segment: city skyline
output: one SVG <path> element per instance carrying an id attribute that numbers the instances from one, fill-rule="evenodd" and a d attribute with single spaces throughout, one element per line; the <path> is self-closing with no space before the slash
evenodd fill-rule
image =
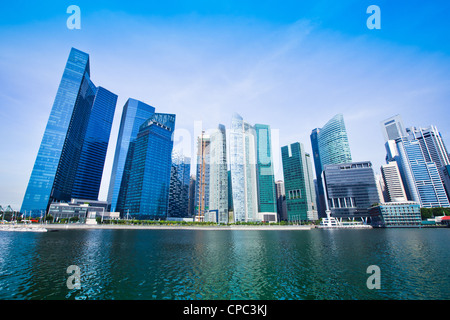
<path id="1" fill-rule="evenodd" d="M 45 126 L 68 50 L 73 47 L 89 53 L 95 80 L 119 95 L 99 199 L 106 200 L 112 163 L 122 107 L 128 97 L 133 97 L 158 108 L 161 112 L 177 114 L 177 127 L 191 134 L 190 151 L 185 155 L 195 159 L 195 123 L 202 120 L 204 129 L 214 128 L 225 119 L 225 126 L 229 129 L 231 114 L 236 111 L 251 123 L 266 123 L 279 132 L 279 147 L 298 141 L 304 143 L 307 152 L 311 153 L 309 135 L 312 129 L 322 125 L 337 113 L 344 114 L 353 161 L 371 161 L 376 172 L 384 162 L 383 137 L 379 129 L 379 121 L 400 113 L 405 123 L 421 127 L 436 125 L 447 142 L 450 135 L 449 123 L 445 110 L 449 96 L 447 75 L 450 68 L 448 43 L 439 13 L 433 11 L 426 5 L 411 4 L 406 12 L 417 15 L 419 27 L 413 32 L 393 26 L 393 13 L 406 10 L 380 1 L 383 23 L 380 32 L 367 30 L 365 7 L 347 3 L 340 5 L 319 5 L 314 8 L 318 21 L 313 19 L 313 9 L 301 4 L 298 11 L 284 18 L 277 9 L 273 18 L 269 17 L 267 5 L 251 14 L 246 4 L 233 10 L 216 7 L 211 13 L 201 10 L 196 14 L 185 8 L 178 8 L 174 14 L 167 8 L 158 8 L 151 17 L 132 8 L 124 13 L 116 2 L 104 10 L 81 1 L 82 30 L 68 30 L 65 25 L 67 17 L 64 6 L 38 10 L 32 5 L 22 10 L 20 20 L 15 13 L 7 17 L 4 12 L 0 32 L 5 40 L 1 69 L 1 113 L 3 121 L 1 132 L 1 147 L 5 154 L 1 161 L 1 178 L 4 183 L 0 192 L 0 205 L 19 209 Z M 274 153 L 275 181 L 281 178 L 280 148 Z M 30 15 L 39 17 L 31 23 Z M 107 33 L 104 41 L 98 37 Z"/>

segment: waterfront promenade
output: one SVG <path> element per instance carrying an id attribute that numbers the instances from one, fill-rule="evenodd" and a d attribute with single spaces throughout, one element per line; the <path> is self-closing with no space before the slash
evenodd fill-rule
<path id="1" fill-rule="evenodd" d="M 175 230 L 179 229 L 180 230 L 310 230 L 316 227 L 312 225 L 193 225 L 185 226 L 177 224 L 171 225 L 132 225 L 110 224 L 99 224 L 95 225 L 71 223 L 73 224 L 42 224 L 48 230 L 65 230 L 70 229 L 74 230 L 79 229 L 125 229 L 129 230 L 144 229 L 151 229 L 162 230 L 166 229 Z"/>

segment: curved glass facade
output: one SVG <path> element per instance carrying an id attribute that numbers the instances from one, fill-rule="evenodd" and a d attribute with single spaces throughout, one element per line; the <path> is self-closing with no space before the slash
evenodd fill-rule
<path id="1" fill-rule="evenodd" d="M 323 169 L 325 165 L 350 162 L 352 161 L 350 149 L 346 130 L 344 120 L 342 114 L 338 114 L 328 121 L 320 130 L 318 134 L 318 145 L 320 156 L 321 166 Z"/>
<path id="2" fill-rule="evenodd" d="M 317 128 L 313 130 L 310 136 L 313 154 L 317 184 L 317 197 L 319 217 L 325 217 L 326 201 L 324 193 L 325 186 L 322 177 L 322 173 L 326 165 L 350 162 L 352 161 L 350 149 L 344 121 L 342 114 L 337 114 L 331 119 L 321 128 Z"/>

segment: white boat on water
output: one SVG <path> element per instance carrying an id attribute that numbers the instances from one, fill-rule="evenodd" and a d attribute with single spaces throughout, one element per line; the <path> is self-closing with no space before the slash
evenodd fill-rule
<path id="1" fill-rule="evenodd" d="M 350 221 L 344 222 L 340 221 L 336 218 L 335 217 L 331 217 L 331 213 L 330 210 L 326 210 L 327 217 L 323 218 L 318 228 L 327 229 L 370 229 L 373 227 L 370 225 L 368 225 L 361 222 Z"/>

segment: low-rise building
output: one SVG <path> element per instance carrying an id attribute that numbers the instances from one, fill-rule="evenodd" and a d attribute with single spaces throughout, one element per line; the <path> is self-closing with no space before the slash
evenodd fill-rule
<path id="1" fill-rule="evenodd" d="M 115 220 L 120 218 L 120 212 L 107 212 L 107 207 L 108 205 L 106 201 L 97 201 L 78 199 L 72 199 L 70 203 L 60 202 L 56 203 L 51 203 L 48 211 L 48 215 L 51 215 L 54 219 L 54 221 L 58 221 L 64 219 L 78 218 L 80 222 L 85 223 L 89 219 L 94 219 L 99 217 L 103 220 L 108 220 L 113 219 Z"/>
<path id="2" fill-rule="evenodd" d="M 379 204 L 370 208 L 369 207 L 369 212 L 371 220 L 371 225 L 374 227 L 420 227 L 422 222 L 421 220 L 420 205 L 418 202 L 408 201 L 403 202 L 392 202 Z"/>

